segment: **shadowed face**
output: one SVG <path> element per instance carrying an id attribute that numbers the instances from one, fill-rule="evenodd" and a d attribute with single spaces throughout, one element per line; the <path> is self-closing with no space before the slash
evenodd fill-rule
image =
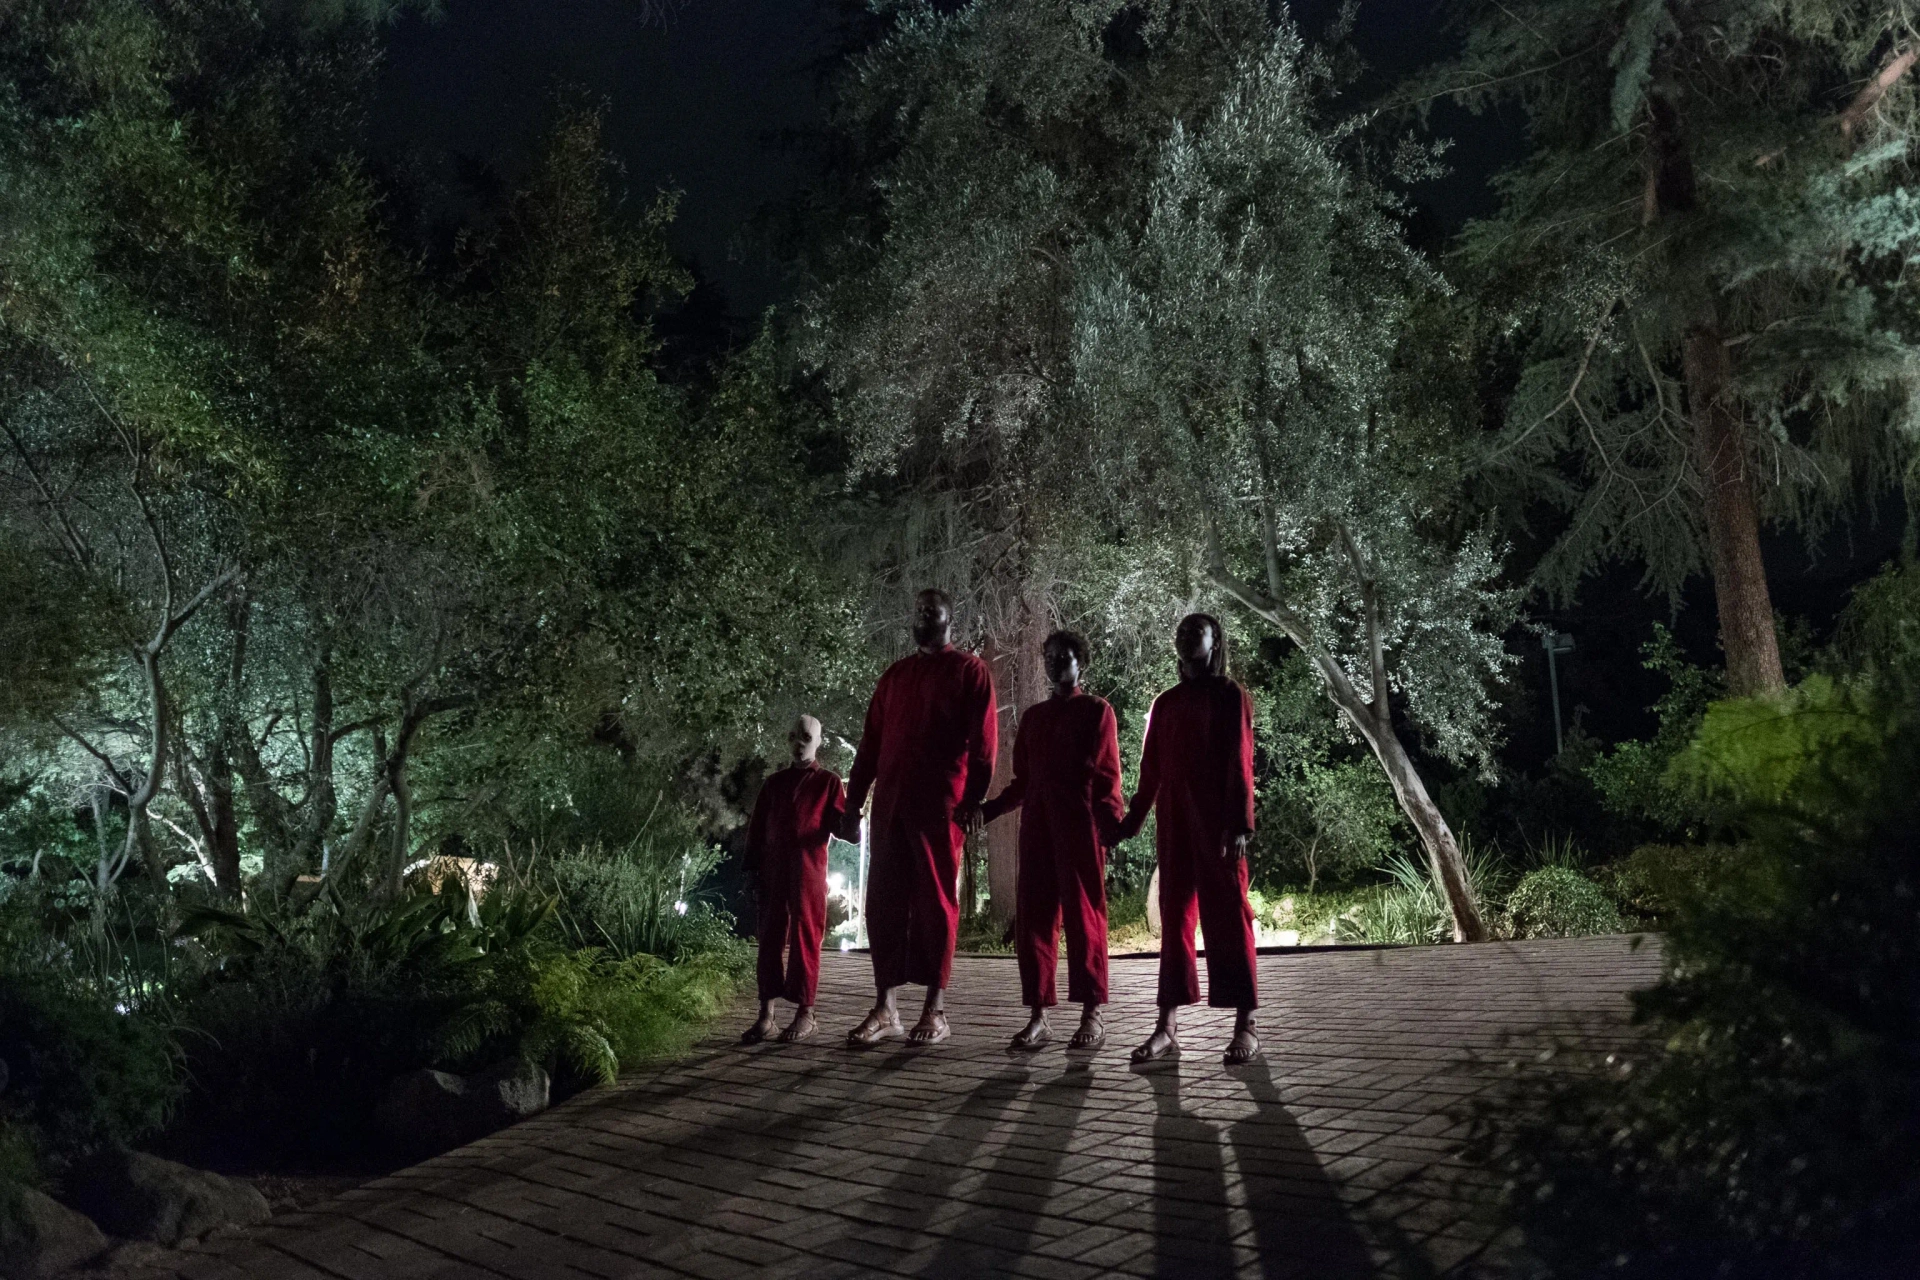
<path id="1" fill-rule="evenodd" d="M 1212 625 L 1200 615 L 1191 615 L 1181 621 L 1176 632 L 1175 643 L 1182 678 L 1192 679 L 1211 674 L 1213 657 L 1218 640 Z"/>
<path id="2" fill-rule="evenodd" d="M 916 598 L 912 627 L 912 633 L 916 644 L 923 650 L 938 649 L 950 643 L 952 620 L 951 608 L 941 593 L 929 590 L 921 592 Z"/>
<path id="3" fill-rule="evenodd" d="M 1069 693 L 1078 686 L 1081 678 L 1081 665 L 1073 645 L 1063 640 L 1053 639 L 1046 643 L 1043 653 L 1043 658 L 1046 674 L 1056 693 Z"/>

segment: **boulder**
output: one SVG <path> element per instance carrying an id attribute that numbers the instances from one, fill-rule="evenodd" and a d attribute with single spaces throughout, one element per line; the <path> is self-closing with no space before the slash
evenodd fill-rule
<path id="1" fill-rule="evenodd" d="M 227 1225 L 246 1226 L 266 1221 L 271 1212 L 265 1199 L 253 1186 L 140 1152 L 107 1152 L 79 1163 L 67 1176 L 65 1200 L 114 1235 L 172 1246 Z"/>
<path id="2" fill-rule="evenodd" d="M 37 1280 L 91 1260 L 106 1251 L 108 1243 L 95 1222 L 39 1191 L 18 1187 L 0 1187 L 0 1278 L 7 1280 Z"/>
<path id="3" fill-rule="evenodd" d="M 393 1078 L 376 1111 L 376 1122 L 381 1133 L 397 1148 L 409 1154 L 425 1154 L 447 1150 L 467 1140 L 466 1082 L 459 1076 L 430 1069 L 422 1069 Z"/>
<path id="4" fill-rule="evenodd" d="M 476 1137 L 546 1110 L 550 1100 L 550 1077 L 542 1067 L 510 1059 L 467 1078 L 465 1095 L 472 1119 L 479 1128 Z"/>
<path id="5" fill-rule="evenodd" d="M 473 1140 L 546 1109 L 550 1098 L 550 1079 L 544 1068 L 509 1060 L 465 1078 L 427 1068 L 394 1078 L 377 1110 L 376 1120 L 382 1133 L 403 1152 L 422 1155 L 440 1152 Z"/>

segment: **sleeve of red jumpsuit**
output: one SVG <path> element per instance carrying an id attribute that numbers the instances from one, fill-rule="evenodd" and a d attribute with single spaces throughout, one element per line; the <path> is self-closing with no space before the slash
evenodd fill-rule
<path id="1" fill-rule="evenodd" d="M 757 872 L 764 858 L 766 833 L 768 818 L 768 785 L 764 782 L 755 803 L 749 826 L 745 863 L 749 874 Z"/>
<path id="2" fill-rule="evenodd" d="M 1090 797 L 1095 823 L 1103 846 L 1111 847 L 1118 842 L 1120 828 L 1125 819 L 1126 809 L 1121 792 L 1121 767 L 1117 744 L 1117 726 L 1111 706 L 1102 709 L 1092 765 Z"/>
<path id="3" fill-rule="evenodd" d="M 844 782 L 834 775 L 828 788 L 822 815 L 822 836 L 830 836 L 838 832 L 846 811 L 846 792 Z"/>
<path id="4" fill-rule="evenodd" d="M 989 822 L 1022 806 L 1027 785 L 1030 749 L 1028 741 L 1029 736 L 1023 723 L 1016 735 L 1013 754 L 1013 777 L 999 795 L 985 805 L 983 809 L 983 819 Z"/>
<path id="5" fill-rule="evenodd" d="M 963 806 L 980 804 L 990 784 L 997 752 L 997 707 L 994 688 L 984 662 L 976 667 L 978 675 L 976 687 L 969 691 L 970 699 L 967 722 L 972 728 L 968 749 L 968 774 L 961 802 Z"/>
<path id="6" fill-rule="evenodd" d="M 881 750 L 884 695 L 887 689 L 887 678 L 884 674 L 871 697 L 854 763 L 847 780 L 844 813 L 859 813 L 877 776 L 877 767 Z"/>
<path id="7" fill-rule="evenodd" d="M 1237 682 L 1233 687 L 1239 702 L 1239 731 L 1235 741 L 1236 751 L 1229 770 L 1226 812 L 1229 822 L 1235 824 L 1228 832 L 1232 835 L 1254 832 L 1255 826 L 1255 796 L 1253 770 L 1254 742 L 1251 698 Z"/>
<path id="8" fill-rule="evenodd" d="M 1150 708 L 1143 746 L 1139 781 L 1132 800 L 1116 834 L 1118 840 L 1127 840 L 1139 832 L 1154 801 L 1158 789 L 1159 755 L 1154 728 L 1154 717 Z"/>

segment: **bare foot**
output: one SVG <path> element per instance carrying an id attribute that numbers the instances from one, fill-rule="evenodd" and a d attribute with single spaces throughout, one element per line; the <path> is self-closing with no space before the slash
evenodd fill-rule
<path id="1" fill-rule="evenodd" d="M 1015 1050 L 1025 1051 L 1036 1050 L 1047 1044 L 1051 1037 L 1051 1029 L 1045 1014 L 1042 1010 L 1035 1013 L 1028 1024 L 1012 1038 L 1010 1047 Z"/>
<path id="2" fill-rule="evenodd" d="M 950 1028 L 944 1012 L 936 1010 L 928 1010 L 923 1013 L 918 1023 L 908 1034 L 909 1043 L 925 1046 L 939 1043 L 947 1039 L 950 1033 Z"/>
<path id="3" fill-rule="evenodd" d="M 884 1009 L 877 1009 L 869 1013 L 860 1025 L 848 1034 L 848 1043 L 854 1047 L 869 1047 L 887 1039 L 901 1034 L 902 1026 L 897 1014 Z"/>
<path id="4" fill-rule="evenodd" d="M 1096 1009 L 1088 1009 L 1083 1015 L 1081 1023 L 1069 1042 L 1069 1048 L 1075 1050 L 1094 1050 L 1103 1046 L 1105 1039 L 1105 1029 L 1101 1014 Z"/>
<path id="5" fill-rule="evenodd" d="M 799 1011 L 786 1028 L 781 1031 L 777 1038 L 779 1043 L 795 1043 L 805 1040 L 814 1034 L 817 1028 L 816 1020 L 810 1010 Z"/>
<path id="6" fill-rule="evenodd" d="M 1178 1052 L 1179 1046 L 1173 1034 L 1164 1028 L 1155 1030 L 1146 1041 L 1132 1051 L 1131 1060 L 1136 1063 L 1145 1063 L 1165 1058 Z"/>
<path id="7" fill-rule="evenodd" d="M 1246 1024 L 1237 1028 L 1223 1056 L 1223 1060 L 1226 1065 L 1239 1065 L 1251 1061 L 1259 1052 L 1260 1044 L 1252 1024 Z"/>
<path id="8" fill-rule="evenodd" d="M 776 1023 L 771 1010 L 762 1013 L 760 1017 L 741 1037 L 741 1043 L 747 1045 L 758 1044 L 772 1036 L 776 1030 Z"/>

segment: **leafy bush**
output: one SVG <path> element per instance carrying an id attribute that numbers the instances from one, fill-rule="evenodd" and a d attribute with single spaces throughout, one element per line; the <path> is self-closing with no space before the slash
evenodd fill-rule
<path id="1" fill-rule="evenodd" d="M 1693 796 L 1669 775 L 1670 766 L 1694 739 L 1710 702 L 1724 691 L 1724 674 L 1689 663 L 1669 631 L 1656 623 L 1653 638 L 1643 648 L 1643 666 L 1668 678 L 1669 689 L 1653 706 L 1660 726 L 1651 740 L 1622 742 L 1609 751 L 1597 755 L 1586 768 L 1607 809 L 1617 815 L 1651 823 L 1661 830 L 1679 834 L 1696 828 L 1701 817 Z"/>
<path id="2" fill-rule="evenodd" d="M 22 966 L 16 957 L 0 953 L 0 1059 L 7 1065 L 8 1083 L 0 1099 L 0 1143 L 56 1166 L 105 1146 L 127 1145 L 154 1132 L 166 1122 L 183 1088 L 179 1052 L 164 1018 L 136 1015 L 116 1007 L 112 995 L 64 979 L 58 971 Z"/>
<path id="3" fill-rule="evenodd" d="M 1681 902 L 1705 898 L 1728 875 L 1741 850 L 1730 844 L 1676 845 L 1653 844 L 1637 847 L 1624 861 L 1604 869 L 1598 874 L 1624 916 L 1645 925 L 1662 925 L 1671 918 Z"/>
<path id="4" fill-rule="evenodd" d="M 556 922 L 563 936 L 575 947 L 602 947 L 621 959 L 645 954 L 671 960 L 709 950 L 731 932 L 732 919 L 703 902 L 696 890 L 722 858 L 719 848 L 681 833 L 647 832 L 610 851 L 596 844 L 550 857 L 530 856 L 515 873 L 516 880 L 556 896 Z"/>
<path id="5" fill-rule="evenodd" d="M 1603 888 L 1567 865 L 1548 865 L 1526 873 L 1506 900 L 1507 933 L 1515 939 L 1569 937 L 1621 932 L 1626 924 Z"/>
<path id="6" fill-rule="evenodd" d="M 1615 1063 L 1615 1071 L 1542 1088 L 1534 1119 L 1487 1130 L 1518 1190 L 1511 1204 L 1534 1246 L 1558 1275 L 1911 1276 L 1920 1265 L 1920 1247 L 1909 1226 L 1920 1201 L 1920 833 L 1920 735 L 1909 707 L 1880 714 L 1878 730 L 1845 741 L 1878 743 L 1875 760 L 1859 749 L 1833 751 L 1827 693 L 1813 696 L 1715 708 L 1723 724 L 1747 726 L 1754 736 L 1704 733 L 1695 748 L 1734 794 L 1773 798 L 1738 815 L 1754 837 L 1710 892 L 1679 899 L 1667 937 L 1667 975 L 1636 1001 L 1639 1020 L 1653 1032 L 1645 1058 Z M 1791 741 L 1817 752 L 1790 768 L 1780 745 Z M 1777 723 L 1795 708 L 1809 720 L 1797 726 Z"/>
<path id="7" fill-rule="evenodd" d="M 186 930 L 210 947 L 211 972 L 186 1005 L 195 1088 L 188 1112 L 199 1137 L 257 1134 L 276 1148 L 338 1153 L 368 1144 L 373 1108 L 392 1076 L 425 1065 L 464 1071 L 512 1055 L 553 1070 L 558 1089 L 609 1078 L 621 1066 L 675 1050 L 729 997 L 745 967 L 745 945 L 729 940 L 714 954 L 685 953 L 683 963 L 571 945 L 555 896 L 507 883 L 476 901 L 455 877 L 438 894 L 422 893 L 358 911 L 334 898 L 301 916 L 202 908 L 190 913 Z"/>

